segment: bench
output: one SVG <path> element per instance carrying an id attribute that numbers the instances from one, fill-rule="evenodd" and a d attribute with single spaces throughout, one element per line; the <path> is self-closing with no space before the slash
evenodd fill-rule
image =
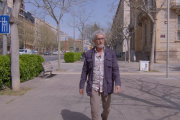
<path id="1" fill-rule="evenodd" d="M 44 62 L 46 63 L 42 63 L 42 66 L 44 70 L 43 73 L 43 79 L 44 77 L 46 72 L 50 72 L 50 76 L 52 74 L 53 68 L 53 67 L 50 62 Z"/>

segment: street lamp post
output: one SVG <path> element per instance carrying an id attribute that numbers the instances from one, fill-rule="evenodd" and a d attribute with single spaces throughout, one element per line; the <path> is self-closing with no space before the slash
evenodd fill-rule
<path id="1" fill-rule="evenodd" d="M 126 49 L 127 43 L 126 45 L 127 40 L 125 38 L 124 42 L 125 40 L 125 63 L 126 61 L 126 55 L 127 47 Z"/>
<path id="2" fill-rule="evenodd" d="M 73 46 L 74 50 L 75 53 L 75 5 L 73 6 L 74 12 L 74 16 L 73 14 L 74 22 L 74 29 L 73 27 L 74 35 L 74 43 L 73 41 L 74 45 L 73 43 L 74 48 Z"/>
<path id="3" fill-rule="evenodd" d="M 169 76 L 169 18 L 170 14 L 169 7 L 169 0 L 167 0 L 167 62 L 166 75 L 167 79 Z"/>
<path id="4" fill-rule="evenodd" d="M 7 34 L 3 34 L 3 48 L 2 55 L 6 55 L 7 53 Z M 3 3 L 3 15 L 7 15 L 7 0 L 4 0 Z"/>

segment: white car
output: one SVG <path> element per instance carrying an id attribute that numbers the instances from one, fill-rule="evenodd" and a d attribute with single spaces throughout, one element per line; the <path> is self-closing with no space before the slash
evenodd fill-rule
<path id="1" fill-rule="evenodd" d="M 25 54 L 32 54 L 32 51 L 29 49 L 19 49 L 19 53 L 20 55 Z"/>
<path id="2" fill-rule="evenodd" d="M 54 51 L 53 54 L 54 55 L 58 55 L 58 51 Z"/>

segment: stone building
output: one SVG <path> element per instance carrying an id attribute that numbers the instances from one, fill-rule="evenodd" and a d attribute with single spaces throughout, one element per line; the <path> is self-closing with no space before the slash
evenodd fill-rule
<path id="1" fill-rule="evenodd" d="M 134 9 L 131 6 L 131 13 L 130 11 L 131 16 L 130 21 L 131 21 L 130 26 L 131 24 L 132 29 L 134 29 L 134 33 L 131 40 L 131 49 L 135 51 L 137 60 L 149 60 L 150 58 L 150 53 L 152 44 L 153 24 L 152 20 L 150 18 L 146 13 L 141 11 L 142 10 Z M 145 6 L 152 11 L 156 9 L 162 9 L 158 12 L 157 17 L 157 19 L 155 31 L 155 41 L 154 58 L 154 62 L 160 63 L 162 62 L 166 62 L 167 44 L 167 0 L 150 0 L 149 2 L 145 0 Z M 171 0 L 170 15 L 169 42 L 169 58 L 170 62 L 179 62 L 180 60 L 180 10 L 180 0 Z M 137 6 L 143 4 L 140 0 L 131 0 L 132 3 L 133 1 L 133 5 Z M 162 8 L 159 7 L 163 6 L 162 7 Z"/>
<path id="2" fill-rule="evenodd" d="M 111 38 L 108 38 L 112 40 L 111 41 L 110 43 L 113 43 L 112 47 L 111 45 L 108 46 L 111 46 L 111 50 L 112 49 L 117 53 L 115 54 L 122 53 L 120 54 L 127 52 L 128 50 L 127 44 L 127 40 L 126 36 L 128 36 L 128 33 L 127 33 L 130 22 L 130 8 L 126 3 L 124 0 L 120 0 L 116 13 L 114 17 L 113 22 L 111 29 Z"/>
<path id="3" fill-rule="evenodd" d="M 42 54 L 47 51 L 50 51 L 57 50 L 58 46 L 57 37 L 57 28 L 48 23 L 47 22 L 37 18 L 31 13 L 27 11 L 25 11 L 24 0 L 23 0 L 20 8 L 19 17 L 18 31 L 19 37 L 19 48 L 22 49 L 30 49 L 36 51 L 38 51 L 38 53 Z M 13 6 L 13 4 L 14 0 L 7 0 L 7 13 L 9 14 Z M 2 35 L 0 35 L 0 53 L 2 50 Z M 8 51 L 10 51 L 10 35 L 9 33 L 8 38 Z M 0 11 L 2 11 L 3 7 L 3 0 L 0 0 Z M 66 36 L 67 39 L 68 37 L 68 35 L 61 31 L 60 30 L 61 36 Z M 63 39 L 62 37 L 61 39 Z M 64 39 L 63 41 L 65 41 Z"/>

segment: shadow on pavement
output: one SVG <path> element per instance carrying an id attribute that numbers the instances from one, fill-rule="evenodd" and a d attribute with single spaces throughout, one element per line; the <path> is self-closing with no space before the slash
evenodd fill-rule
<path id="1" fill-rule="evenodd" d="M 163 82 L 158 81 L 154 81 L 150 79 L 148 79 L 148 81 L 146 76 L 141 76 L 143 77 L 136 78 L 133 76 L 132 76 L 128 78 L 122 78 L 124 90 L 125 89 L 131 92 L 130 93 L 126 92 L 122 92 L 122 93 L 118 95 L 121 97 L 119 101 L 120 106 L 121 105 L 131 106 L 138 106 L 139 109 L 143 109 L 144 110 L 140 112 L 143 114 L 148 114 L 155 113 L 159 115 L 158 118 L 159 116 L 158 120 L 164 120 L 165 118 L 172 119 L 177 118 L 180 113 L 180 88 L 178 85 L 174 84 L 169 84 L 174 81 L 169 82 L 167 81 L 168 82 L 163 81 Z M 112 105 L 116 105 L 119 103 L 115 103 Z M 123 102 L 125 101 L 132 101 L 130 102 Z M 162 113 L 164 114 L 159 114 Z"/>
<path id="2" fill-rule="evenodd" d="M 65 109 L 64 110 L 63 109 L 61 113 L 63 120 L 92 120 L 90 118 L 83 114 L 78 112 L 75 112 Z"/>
<path id="3" fill-rule="evenodd" d="M 40 77 L 41 77 L 45 79 L 47 78 L 51 78 L 57 75 L 58 74 L 50 74 L 52 75 L 48 74 L 46 74 L 45 73 L 44 78 L 42 74 Z"/>
<path id="4" fill-rule="evenodd" d="M 180 67 L 168 67 L 172 69 L 172 71 L 180 71 Z"/>

